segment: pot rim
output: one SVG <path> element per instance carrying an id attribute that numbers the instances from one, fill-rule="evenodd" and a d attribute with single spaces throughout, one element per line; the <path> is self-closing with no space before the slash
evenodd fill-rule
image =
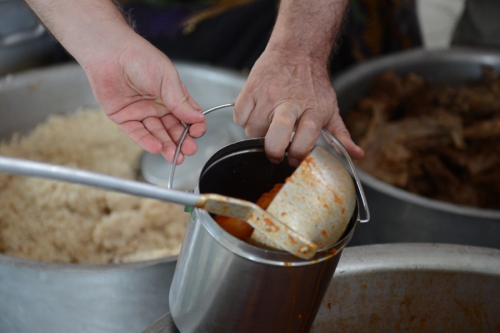
<path id="1" fill-rule="evenodd" d="M 315 264 L 325 261 L 339 254 L 349 243 L 360 220 L 359 203 L 358 196 L 356 196 L 355 209 L 343 234 L 335 243 L 325 248 L 318 249 L 314 257 L 308 260 L 302 259 L 284 251 L 263 248 L 255 246 L 244 241 L 240 240 L 223 230 L 207 211 L 199 208 L 194 208 L 192 212 L 192 219 L 199 221 L 214 240 L 221 246 L 235 254 L 248 260 L 269 265 L 294 267 Z M 239 155 L 245 152 L 264 152 L 264 137 L 246 139 L 234 142 L 218 150 L 206 163 L 201 172 L 198 186 L 194 189 L 194 193 L 200 194 L 200 184 L 201 180 L 207 171 L 217 166 L 218 163 L 230 157 Z"/>
<path id="2" fill-rule="evenodd" d="M 318 250 L 314 257 L 308 260 L 302 259 L 286 252 L 277 250 L 261 248 L 240 240 L 229 234 L 219 226 L 207 211 L 197 208 L 192 211 L 197 214 L 196 220 L 202 223 L 208 233 L 223 247 L 229 251 L 243 258 L 256 262 L 270 265 L 292 267 L 303 266 L 321 263 L 341 253 L 350 241 L 360 220 L 358 208 L 358 204 L 356 201 L 356 207 L 352 217 L 344 233 L 340 239 L 332 245 L 326 248 Z"/>
<path id="3" fill-rule="evenodd" d="M 484 247 L 437 243 L 392 243 L 390 244 L 379 244 L 348 247 L 343 253 L 335 274 L 335 278 L 339 278 L 373 272 L 401 270 L 424 271 L 440 271 L 466 273 L 478 273 L 500 277 L 500 249 Z"/>
<path id="4" fill-rule="evenodd" d="M 0 264 L 5 264 L 15 266 L 21 266 L 38 269 L 72 270 L 77 270 L 86 271 L 90 270 L 95 271 L 117 270 L 124 269 L 135 269 L 158 265 L 163 264 L 174 263 L 177 261 L 178 255 L 170 256 L 154 259 L 133 262 L 93 264 L 89 263 L 70 263 L 50 262 L 21 258 L 3 254 L 0 254 Z"/>
<path id="5" fill-rule="evenodd" d="M 439 62 L 441 61 L 452 62 L 474 62 L 483 65 L 493 65 L 500 66 L 500 52 L 486 49 L 476 49 L 464 47 L 451 47 L 453 48 L 441 50 L 427 50 L 419 48 L 401 52 L 371 60 L 360 64 L 342 73 L 333 80 L 333 85 L 336 90 L 359 81 L 359 79 L 375 73 L 380 73 L 391 68 L 395 68 L 400 65 L 410 65 L 432 60 Z M 429 198 L 409 192 L 386 183 L 370 175 L 357 167 L 356 170 L 361 181 L 364 185 L 397 199 L 452 214 L 500 220 L 500 210 L 478 208 L 449 203 Z"/>

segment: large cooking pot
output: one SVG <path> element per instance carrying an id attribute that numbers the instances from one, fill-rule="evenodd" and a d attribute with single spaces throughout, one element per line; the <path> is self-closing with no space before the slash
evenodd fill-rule
<path id="1" fill-rule="evenodd" d="M 0 0 L 0 75 L 4 75 L 49 63 L 53 61 L 57 46 L 57 42 L 50 35 L 35 15 L 23 1 L 19 0 Z"/>
<path id="2" fill-rule="evenodd" d="M 178 256 L 165 257 L 161 259 L 131 263 L 95 265 L 46 263 L 16 258 L 0 254 L 0 332 L 20 333 L 115 332 L 140 332 L 168 310 L 168 294 Z M 0 139 L 9 138 L 14 131 L 25 133 L 54 113 L 70 113 L 81 107 L 98 107 L 84 72 L 77 64 L 67 64 L 15 74 L 0 79 Z M 181 78 L 193 96 L 204 109 L 218 104 L 222 101 L 235 101 L 247 77 L 234 72 L 205 66 L 182 63 L 175 63 Z M 218 115 L 232 122 L 232 109 L 219 111 Z"/>
<path id="3" fill-rule="evenodd" d="M 317 315 L 311 333 L 349 332 L 353 333 L 364 332 L 383 333 L 394 332 L 417 333 L 436 333 L 441 332 L 468 333 L 472 332 L 491 333 L 500 333 L 500 250 L 459 245 L 431 244 L 386 244 L 346 248 Z M 167 313 L 146 329 L 143 333 L 180 333 Z"/>
<path id="4" fill-rule="evenodd" d="M 381 181 L 358 169 L 371 210 L 371 223 L 361 226 L 352 239 L 351 245 L 403 242 L 431 242 L 464 244 L 500 248 L 500 211 L 494 210 L 471 208 L 430 199 L 410 193 Z M 356 101 L 362 97 L 369 89 L 377 76 L 387 70 L 393 70 L 402 75 L 414 72 L 427 78 L 433 83 L 459 85 L 477 81 L 482 77 L 482 65 L 489 65 L 500 71 L 500 52 L 492 52 L 460 48 L 436 51 L 414 50 L 385 57 L 361 64 L 335 78 L 333 83 L 337 94 L 341 114 L 345 114 L 355 106 Z"/>

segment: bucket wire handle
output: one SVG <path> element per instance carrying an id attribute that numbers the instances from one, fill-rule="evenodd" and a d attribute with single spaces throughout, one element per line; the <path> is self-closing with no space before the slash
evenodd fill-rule
<path id="1" fill-rule="evenodd" d="M 363 208 L 365 212 L 365 219 L 360 219 L 359 223 L 367 223 L 370 219 L 370 214 L 367 202 L 362 185 L 357 174 L 354 164 L 352 160 L 342 144 L 341 144 L 339 140 L 334 137 L 330 132 L 323 128 L 321 132 L 334 142 L 337 147 L 339 148 L 346 159 L 350 167 L 361 197 Z"/>
<path id="2" fill-rule="evenodd" d="M 365 212 L 365 219 L 360 219 L 360 223 L 367 223 L 370 219 L 370 214 L 367 202 L 362 185 L 357 174 L 354 164 L 352 160 L 342 144 L 329 132 L 325 129 L 322 129 L 322 133 L 332 140 L 338 148 L 339 148 L 346 159 L 350 167 L 361 197 L 361 201 Z M 189 129 L 191 125 L 186 125 L 185 129 L 180 139 L 175 152 L 173 164 L 170 171 L 169 180 L 167 186 L 168 189 L 171 189 L 173 182 L 178 157 L 183 143 L 188 133 Z M 228 103 L 226 104 L 219 105 L 206 110 L 202 114 L 204 115 L 223 108 L 235 106 L 235 103 Z"/>
<path id="3" fill-rule="evenodd" d="M 185 125 L 185 129 L 180 139 L 176 149 L 172 166 L 170 172 L 169 179 L 167 185 L 167 189 L 171 189 L 173 183 L 175 171 L 180 150 L 185 139 L 188 133 L 189 129 L 191 125 L 189 125 L 183 124 Z M 224 104 L 213 107 L 202 112 L 203 116 L 214 111 L 220 109 L 228 107 L 231 107 L 235 105 L 235 103 L 226 103 L 228 104 Z"/>

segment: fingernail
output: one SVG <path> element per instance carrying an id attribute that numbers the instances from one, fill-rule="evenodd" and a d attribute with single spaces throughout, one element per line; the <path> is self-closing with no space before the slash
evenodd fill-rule
<path id="1" fill-rule="evenodd" d="M 289 164 L 294 167 L 297 167 L 299 164 L 299 160 L 298 160 L 294 158 L 289 158 Z"/>
<path id="2" fill-rule="evenodd" d="M 279 164 L 280 162 L 280 161 L 276 159 L 271 159 L 270 157 L 269 161 L 273 164 Z"/>

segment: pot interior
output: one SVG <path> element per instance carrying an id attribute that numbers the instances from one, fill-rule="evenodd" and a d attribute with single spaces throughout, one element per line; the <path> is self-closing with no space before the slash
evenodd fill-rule
<path id="1" fill-rule="evenodd" d="M 456 245 L 434 244 L 386 244 L 345 248 L 343 254 L 320 308 L 310 333 L 360 332 L 385 333 L 399 332 L 412 333 L 437 333 L 445 332 L 468 333 L 473 332 L 496 333 L 500 331 L 500 264 L 500 250 Z M 143 333 L 161 332 L 170 333 L 179 333 L 168 312 L 147 329 Z"/>
<path id="2" fill-rule="evenodd" d="M 499 332 L 500 326 L 500 265 L 500 250 L 450 245 L 422 244 L 387 244 L 369 246 L 353 247 L 346 249 L 324 299 L 311 333 L 352 332 L 424 332 L 428 333 L 441 332 Z"/>
<path id="3" fill-rule="evenodd" d="M 263 139 L 254 139 L 242 141 L 228 146 L 222 149 L 213 156 L 207 163 L 201 175 L 199 187 L 201 193 L 215 193 L 254 202 L 264 193 L 269 191 L 276 183 L 284 183 L 287 177 L 292 174 L 295 168 L 290 166 L 286 160 L 279 164 L 272 164 L 267 158 L 264 151 L 263 143 Z"/>

